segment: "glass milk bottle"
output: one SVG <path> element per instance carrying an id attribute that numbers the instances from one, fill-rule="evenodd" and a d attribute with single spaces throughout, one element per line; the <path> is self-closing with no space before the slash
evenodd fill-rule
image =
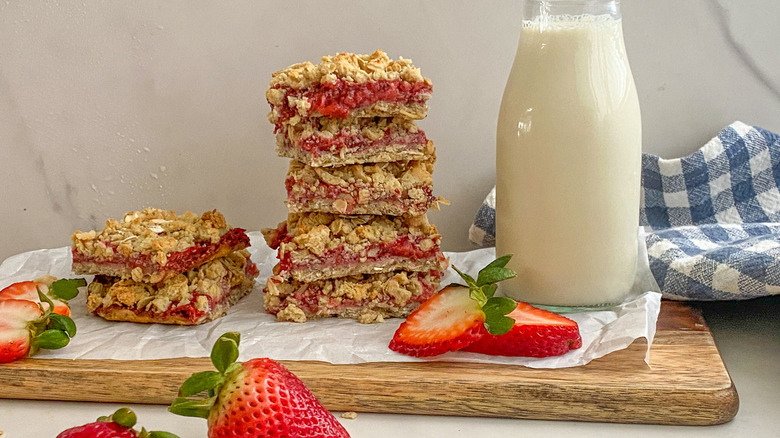
<path id="1" fill-rule="evenodd" d="M 629 295 L 636 269 L 640 194 L 641 124 L 637 94 L 625 50 L 618 1 L 523 0 L 522 29 L 514 63 L 503 95 L 497 129 L 496 255 L 515 254 L 508 266 L 518 272 L 516 278 L 501 283 L 501 291 L 512 298 L 538 304 L 558 306 L 595 306 L 622 302 Z"/>

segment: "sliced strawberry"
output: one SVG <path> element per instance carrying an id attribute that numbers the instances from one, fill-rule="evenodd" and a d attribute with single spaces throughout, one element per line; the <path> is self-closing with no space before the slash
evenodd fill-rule
<path id="1" fill-rule="evenodd" d="M 492 335 L 483 329 L 480 339 L 464 348 L 465 351 L 494 355 L 534 357 L 544 357 L 561 355 L 571 350 L 582 347 L 582 342 L 577 323 L 570 319 L 558 314 L 545 310 L 537 308 L 527 303 L 518 302 L 516 309 L 507 315 L 515 321 L 514 326 L 507 333 L 500 335 Z"/>
<path id="2" fill-rule="evenodd" d="M 18 299 L 31 301 L 35 303 L 41 303 L 38 295 L 37 288 L 40 288 L 41 292 L 45 294 L 51 299 L 54 304 L 53 312 L 61 315 L 70 316 L 70 309 L 68 304 L 55 298 L 49 293 L 47 284 L 35 281 L 22 281 L 10 285 L 0 291 L 0 300 L 9 299 Z M 48 303 L 43 303 L 44 310 L 48 308 Z"/>
<path id="3" fill-rule="evenodd" d="M 72 320 L 69 316 L 51 313 L 51 302 L 47 296 L 41 294 L 40 296 L 48 306 L 45 312 L 42 305 L 29 300 L 17 299 L 6 299 L 0 300 L 0 363 L 6 363 L 35 354 L 40 348 L 51 349 L 56 349 L 64 347 L 76 333 L 76 327 Z"/>
<path id="4" fill-rule="evenodd" d="M 43 312 L 39 306 L 29 300 L 8 299 L 4 300 L 0 300 L 0 363 L 8 363 L 27 356 L 30 352 L 32 343 L 34 330 L 31 330 L 33 323 L 41 318 Z"/>
<path id="5" fill-rule="evenodd" d="M 410 314 L 397 330 L 390 344 L 389 348 L 395 351 L 412 356 L 419 357 L 432 356 L 460 349 L 474 342 L 481 336 L 485 315 L 480 304 L 471 298 L 469 288 L 460 286 L 448 286 L 437 293 Z"/>

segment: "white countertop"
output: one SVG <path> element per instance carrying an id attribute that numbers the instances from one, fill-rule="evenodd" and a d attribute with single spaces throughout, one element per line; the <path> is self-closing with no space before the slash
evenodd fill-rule
<path id="1" fill-rule="evenodd" d="M 529 437 L 538 432 L 554 436 L 602 437 L 606 436 L 655 437 L 683 436 L 687 438 L 704 437 L 711 438 L 744 436 L 749 433 L 751 438 L 774 437 L 780 435 L 780 416 L 776 413 L 780 404 L 780 366 L 780 296 L 742 302 L 710 303 L 701 305 L 740 397 L 740 409 L 734 420 L 724 425 L 700 427 L 541 421 L 483 418 L 449 417 L 373 414 L 361 413 L 353 420 L 340 419 L 353 437 L 397 437 L 402 423 L 404 435 L 420 438 L 433 437 L 448 437 L 517 436 L 518 431 Z M 64 429 L 92 421 L 99 416 L 109 414 L 121 405 L 103 403 L 0 400 L 0 428 L 3 438 L 52 437 Z M 138 415 L 139 425 L 151 430 L 166 430 L 184 437 L 206 437 L 206 420 L 181 417 L 168 413 L 164 406 L 146 405 L 130 405 Z"/>

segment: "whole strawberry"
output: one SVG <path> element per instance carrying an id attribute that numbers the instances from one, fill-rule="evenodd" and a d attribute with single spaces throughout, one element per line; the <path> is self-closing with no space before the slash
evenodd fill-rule
<path id="1" fill-rule="evenodd" d="M 279 363 L 267 358 L 254 359 L 243 363 L 237 363 L 240 334 L 232 332 L 221 336 L 214 345 L 211 355 L 212 362 L 218 371 L 208 371 L 194 374 L 182 384 L 178 397 L 168 409 L 175 414 L 208 418 L 208 434 L 209 438 L 224 437 L 285 437 L 289 438 L 304 437 L 316 438 L 349 437 L 347 432 L 334 416 L 321 405 L 300 379 Z M 187 397 L 207 392 L 208 398 L 198 400 Z"/>
<path id="2" fill-rule="evenodd" d="M 68 429 L 60 433 L 56 438 L 179 438 L 178 436 L 167 432 L 159 431 L 153 431 L 149 432 L 142 428 L 140 432 L 133 429 L 137 419 L 135 413 L 128 408 L 120 408 L 110 416 L 106 417 L 100 417 L 97 421 Z"/>

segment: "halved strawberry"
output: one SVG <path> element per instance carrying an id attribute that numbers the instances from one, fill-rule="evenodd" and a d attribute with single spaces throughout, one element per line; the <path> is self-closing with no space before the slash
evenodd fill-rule
<path id="1" fill-rule="evenodd" d="M 508 255 L 496 259 L 480 271 L 477 280 L 453 267 L 469 286 L 451 285 L 446 287 L 424 303 L 409 315 L 396 332 L 388 348 L 401 353 L 417 357 L 432 356 L 460 349 L 476 341 L 486 329 L 495 334 L 505 333 L 513 326 L 513 320 L 504 316 L 515 308 L 515 302 L 509 298 L 493 296 L 496 290 L 496 283 L 516 275 L 512 270 L 505 267 L 512 255 Z"/>
<path id="2" fill-rule="evenodd" d="M 8 299 L 6 300 L 0 300 L 0 363 L 7 363 L 27 356 L 31 349 L 33 337 L 34 322 L 40 319 L 43 313 L 39 305 L 27 300 Z"/>
<path id="3" fill-rule="evenodd" d="M 389 348 L 395 351 L 412 356 L 419 357 L 433 356 L 460 349 L 476 341 L 484 329 L 485 315 L 480 304 L 471 298 L 469 288 L 461 286 L 447 286 L 422 304 L 408 316 L 398 329 L 390 343 Z"/>
<path id="4" fill-rule="evenodd" d="M 76 327 L 71 318 L 67 316 L 51 313 L 52 304 L 48 297 L 40 292 L 39 299 L 48 304 L 46 312 L 41 305 L 29 300 L 11 299 L 0 300 L 0 363 L 6 363 L 35 354 L 40 348 L 51 349 L 56 349 L 64 347 L 76 333 Z"/>
<path id="5" fill-rule="evenodd" d="M 493 355 L 535 357 L 544 357 L 561 355 L 571 350 L 582 347 L 582 341 L 577 323 L 570 319 L 563 316 L 531 305 L 523 302 L 518 302 L 516 309 L 507 315 L 515 321 L 514 325 L 507 333 L 500 335 L 493 335 L 483 329 L 481 337 L 475 342 L 462 349 L 467 351 Z"/>
<path id="6" fill-rule="evenodd" d="M 508 297 L 494 297 L 497 288 L 496 283 L 515 276 L 513 271 L 505 267 L 512 255 L 506 255 L 495 260 L 480 271 L 476 279 L 454 268 L 468 286 L 451 285 L 445 288 L 423 304 L 402 323 L 390 343 L 390 349 L 409 355 L 418 357 L 438 355 L 450 351 L 461 350 L 495 355 L 543 357 L 562 354 L 572 349 L 581 347 L 582 342 L 576 322 L 554 313 L 534 307 L 526 303 L 518 303 Z"/>
<path id="7" fill-rule="evenodd" d="M 54 298 L 49 292 L 49 288 L 47 284 L 39 281 L 22 281 L 10 285 L 0 291 L 0 300 L 13 299 L 27 300 L 39 304 L 41 303 L 38 295 L 37 288 L 40 288 L 41 292 L 47 295 L 52 301 L 54 305 L 53 312 L 61 315 L 70 316 L 70 309 L 67 303 Z M 48 304 L 44 302 L 43 305 L 44 309 L 48 309 Z"/>

